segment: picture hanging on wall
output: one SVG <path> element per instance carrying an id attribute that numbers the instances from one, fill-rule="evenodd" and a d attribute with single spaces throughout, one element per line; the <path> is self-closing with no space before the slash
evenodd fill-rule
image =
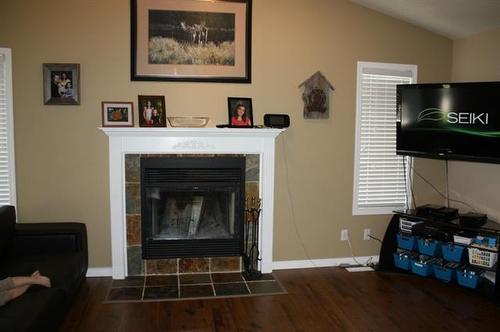
<path id="1" fill-rule="evenodd" d="M 103 127 L 134 127 L 133 106 L 133 102 L 102 102 L 102 117 Z"/>
<path id="2" fill-rule="evenodd" d="M 139 96 L 138 99 L 139 127 L 166 127 L 166 119 L 165 100 L 165 96 Z"/>
<path id="3" fill-rule="evenodd" d="M 44 103 L 46 105 L 80 105 L 80 64 L 51 64 L 45 63 L 43 66 L 43 81 Z"/>
<path id="4" fill-rule="evenodd" d="M 132 24 L 131 33 L 131 57 L 132 69 L 131 80 L 136 81 L 175 81 L 251 83 L 251 0 L 221 0 L 217 1 L 195 0 L 132 0 L 131 13 Z"/>
<path id="5" fill-rule="evenodd" d="M 300 85 L 299 88 L 304 87 L 302 97 L 304 104 L 304 109 L 303 113 L 305 119 L 328 119 L 330 114 L 330 90 L 335 91 L 333 86 L 320 71 L 318 71 Z"/>
<path id="6" fill-rule="evenodd" d="M 249 127 L 253 126 L 253 121 L 252 98 L 230 97 L 228 99 L 228 109 L 229 125 L 237 127 Z"/>

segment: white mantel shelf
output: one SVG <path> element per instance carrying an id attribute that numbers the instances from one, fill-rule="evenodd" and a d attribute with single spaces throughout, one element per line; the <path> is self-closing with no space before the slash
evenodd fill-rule
<path id="1" fill-rule="evenodd" d="M 286 129 L 262 128 L 143 128 L 136 127 L 122 128 L 116 128 L 106 127 L 104 128 L 98 128 L 110 136 L 133 137 L 216 137 L 220 136 L 241 137 L 276 137 Z"/>
<path id="2" fill-rule="evenodd" d="M 125 168 L 125 154 L 258 154 L 260 158 L 260 195 L 262 199 L 262 211 L 260 220 L 259 245 L 262 260 L 260 264 L 261 272 L 266 273 L 272 272 L 273 262 L 272 258 L 273 238 L 274 204 L 275 143 L 276 137 L 286 129 L 234 128 L 140 128 L 136 127 L 120 128 L 107 128 L 98 128 L 109 137 L 110 200 L 110 209 L 113 279 L 124 279 L 127 275 L 126 211 Z"/>

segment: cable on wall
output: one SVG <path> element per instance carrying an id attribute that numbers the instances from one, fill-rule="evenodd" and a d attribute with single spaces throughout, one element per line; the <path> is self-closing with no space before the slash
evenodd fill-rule
<path id="1" fill-rule="evenodd" d="M 447 204 L 448 209 L 450 206 L 450 201 L 449 184 L 449 173 L 448 162 L 447 158 L 445 163 L 446 181 L 446 188 Z"/>
<path id="2" fill-rule="evenodd" d="M 283 136 L 280 138 L 282 139 L 283 159 L 285 166 L 285 173 L 287 193 L 290 206 L 290 210 L 292 222 L 297 237 L 306 257 L 312 265 L 314 267 L 318 267 L 310 256 L 308 251 L 304 243 L 300 234 L 295 215 L 293 200 L 290 187 L 288 162 L 287 157 L 286 150 L 285 137 Z M 352 245 L 348 235 L 347 241 L 350 251 L 352 257 L 355 263 L 361 266 L 371 266 L 373 258 L 371 257 L 364 263 L 359 262 L 354 253 Z M 381 240 L 370 235 L 369 237 L 382 243 Z"/>
<path id="3" fill-rule="evenodd" d="M 317 267 L 316 265 L 310 256 L 308 251 L 304 243 L 300 234 L 298 226 L 296 221 L 293 200 L 290 187 L 288 162 L 286 152 L 285 137 L 283 136 L 281 137 L 282 141 L 283 155 L 284 155 L 283 159 L 285 166 L 285 173 L 287 193 L 290 206 L 290 210 L 292 222 L 297 237 L 306 257 L 312 265 L 313 267 Z"/>
<path id="4" fill-rule="evenodd" d="M 473 212 L 477 212 L 474 207 L 467 203 L 462 201 L 449 198 L 448 196 L 444 194 L 438 189 L 428 180 L 415 169 L 410 162 L 410 167 L 413 172 L 426 183 L 432 188 L 433 188 L 435 192 L 445 199 L 450 201 L 451 202 L 455 202 L 461 204 L 470 208 Z"/>
<path id="5" fill-rule="evenodd" d="M 413 163 L 413 159 L 412 158 L 408 158 L 408 162 L 406 159 L 406 156 L 403 157 L 405 170 L 406 173 L 406 166 L 409 165 L 410 171 L 409 173 L 408 171 L 409 184 L 408 189 L 409 187 L 412 199 L 412 204 L 415 209 L 416 207 L 416 201 L 413 188 L 413 182 L 414 178 L 411 171 L 412 167 L 411 164 Z"/>

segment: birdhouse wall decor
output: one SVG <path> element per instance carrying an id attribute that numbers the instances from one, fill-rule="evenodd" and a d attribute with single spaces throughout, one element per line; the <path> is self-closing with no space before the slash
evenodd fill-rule
<path id="1" fill-rule="evenodd" d="M 308 79 L 298 86 L 300 88 L 304 87 L 302 98 L 304 102 L 304 119 L 328 119 L 330 112 L 330 99 L 329 101 L 330 92 L 335 90 L 333 86 L 320 71 L 318 71 Z"/>

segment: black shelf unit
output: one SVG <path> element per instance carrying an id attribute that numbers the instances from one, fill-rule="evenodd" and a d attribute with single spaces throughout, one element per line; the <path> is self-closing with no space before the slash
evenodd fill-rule
<path id="1" fill-rule="evenodd" d="M 407 218 L 416 221 L 422 221 L 425 227 L 434 229 L 440 231 L 448 232 L 451 234 L 455 234 L 461 231 L 465 231 L 471 234 L 487 236 L 493 236 L 500 240 L 500 224 L 488 220 L 486 224 L 480 227 L 468 227 L 460 225 L 458 219 L 449 221 L 445 221 L 431 217 L 418 215 L 415 210 L 394 211 L 394 214 L 387 228 L 382 244 L 379 260 L 378 271 L 396 272 L 406 274 L 414 274 L 410 271 L 401 270 L 395 266 L 393 254 L 397 251 L 398 247 L 396 234 L 400 231 L 399 225 L 400 217 Z M 496 300 L 500 300 L 500 264 L 497 263 L 492 269 L 484 268 L 481 269 L 496 272 L 495 285 L 485 283 L 480 284 L 476 290 L 472 290 L 483 294 Z"/>

